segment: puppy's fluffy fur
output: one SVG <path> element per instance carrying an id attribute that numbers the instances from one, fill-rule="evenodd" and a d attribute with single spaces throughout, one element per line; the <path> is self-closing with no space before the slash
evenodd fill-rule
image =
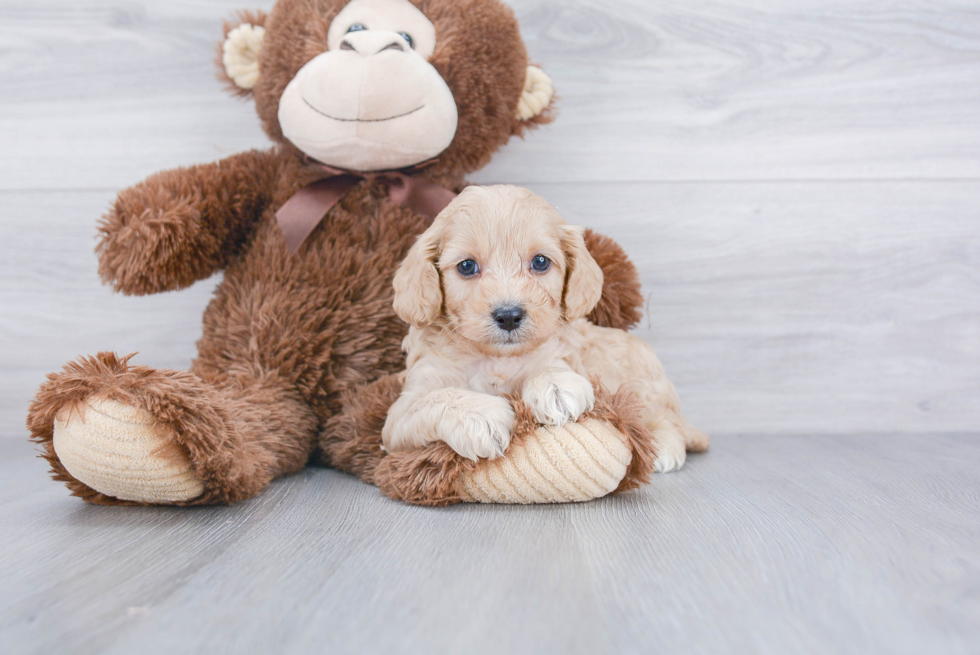
<path id="1" fill-rule="evenodd" d="M 677 394 L 652 349 L 642 340 L 621 330 L 598 327 L 584 319 L 601 297 L 603 273 L 585 247 L 580 228 L 568 226 L 549 203 L 525 189 L 510 186 L 469 187 L 445 209 L 412 248 L 394 276 L 394 310 L 412 326 L 403 344 L 408 356 L 404 391 L 389 411 L 382 435 L 387 450 L 394 452 L 420 447 L 437 440 L 444 441 L 461 455 L 470 459 L 499 457 L 508 448 L 515 415 L 504 395 L 519 393 L 541 424 L 559 426 L 575 420 L 595 403 L 589 376 L 596 375 L 611 390 L 626 385 L 638 396 L 644 409 L 644 421 L 657 443 L 657 471 L 666 472 L 683 466 L 687 450 L 706 450 L 709 439 L 682 418 Z"/>

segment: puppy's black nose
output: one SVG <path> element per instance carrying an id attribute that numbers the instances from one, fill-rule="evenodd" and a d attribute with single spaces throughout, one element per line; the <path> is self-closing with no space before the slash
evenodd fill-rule
<path id="1" fill-rule="evenodd" d="M 493 311 L 491 315 L 501 329 L 508 331 L 513 331 L 517 329 L 525 316 L 525 312 L 523 308 L 515 306 L 499 307 Z"/>

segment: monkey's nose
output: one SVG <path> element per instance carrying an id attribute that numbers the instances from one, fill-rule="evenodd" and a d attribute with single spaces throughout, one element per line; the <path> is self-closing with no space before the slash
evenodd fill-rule
<path id="1" fill-rule="evenodd" d="M 372 32 L 365 31 L 349 34 L 344 38 L 339 46 L 340 50 L 348 50 L 356 52 L 363 56 L 370 56 L 388 50 L 406 51 L 405 44 L 403 37 L 392 33 Z"/>
<path id="2" fill-rule="evenodd" d="M 515 306 L 505 306 L 496 309 L 490 314 L 500 328 L 509 332 L 516 330 L 525 316 L 525 309 Z"/>

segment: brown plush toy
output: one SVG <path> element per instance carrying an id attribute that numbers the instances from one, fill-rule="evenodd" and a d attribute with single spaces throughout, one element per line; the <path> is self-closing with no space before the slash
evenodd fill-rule
<path id="1" fill-rule="evenodd" d="M 242 153 L 215 163 L 159 173 L 122 192 L 100 225 L 99 273 L 121 293 L 139 295 L 181 289 L 223 270 L 225 276 L 205 314 L 199 355 L 188 372 L 129 365 L 128 358 L 106 353 L 73 361 L 43 384 L 30 408 L 28 426 L 54 471 L 75 495 L 99 504 L 179 504 L 233 503 L 256 495 L 277 477 L 316 462 L 351 471 L 394 497 L 421 504 L 584 500 L 639 484 L 653 468 L 653 443 L 635 418 L 628 394 L 597 390 L 597 407 L 561 433 L 537 426 L 516 400 L 519 422 L 510 450 L 499 460 L 468 462 L 439 444 L 417 452 L 386 456 L 379 438 L 387 407 L 397 396 L 404 357 L 399 345 L 408 330 L 392 309 L 392 277 L 397 265 L 437 211 L 512 137 L 550 120 L 551 85 L 545 74 L 530 64 L 512 11 L 496 0 L 280 0 L 269 14 L 242 14 L 240 24 L 227 25 L 219 61 L 223 77 L 238 95 L 251 95 L 274 149 Z M 636 271 L 615 242 L 590 233 L 586 243 L 605 274 L 603 297 L 590 319 L 601 325 L 626 328 L 636 322 L 641 299 Z"/>

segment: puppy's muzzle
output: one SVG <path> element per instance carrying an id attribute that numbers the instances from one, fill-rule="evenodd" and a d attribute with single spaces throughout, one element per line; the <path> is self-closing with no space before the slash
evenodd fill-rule
<path id="1" fill-rule="evenodd" d="M 499 328 L 507 332 L 513 332 L 519 328 L 526 314 L 525 310 L 521 307 L 515 306 L 496 307 L 491 313 L 491 316 Z"/>

